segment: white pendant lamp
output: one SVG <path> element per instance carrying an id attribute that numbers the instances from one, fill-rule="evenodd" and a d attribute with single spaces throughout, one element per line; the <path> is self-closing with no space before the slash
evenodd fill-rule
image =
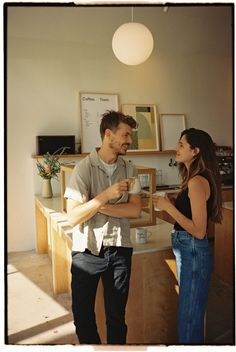
<path id="1" fill-rule="evenodd" d="M 118 28 L 115 32 L 113 36 L 112 43 L 112 48 L 114 53 L 118 60 L 125 64 L 130 65 L 137 65 L 142 63 L 148 59 L 152 52 L 154 43 L 152 35 L 149 29 L 144 25 L 140 23 L 133 22 L 133 7 L 132 10 L 132 22 L 125 23 Z"/>

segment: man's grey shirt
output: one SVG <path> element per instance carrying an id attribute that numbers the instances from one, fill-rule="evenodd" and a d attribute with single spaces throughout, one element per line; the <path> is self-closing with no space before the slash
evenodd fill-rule
<path id="1" fill-rule="evenodd" d="M 78 162 L 73 171 L 65 191 L 64 197 L 83 203 L 88 201 L 102 192 L 111 185 L 126 178 L 137 176 L 137 172 L 133 164 L 119 156 L 117 160 L 117 166 L 112 176 L 109 177 L 103 164 L 96 150 L 93 150 L 89 155 L 79 162 Z M 130 228 L 129 219 L 125 218 L 118 218 L 98 213 L 85 222 L 77 225 L 73 228 L 73 238 L 72 251 L 83 251 L 88 248 L 93 254 L 98 255 L 103 244 L 105 246 L 115 246 L 132 247 L 130 239 Z M 127 203 L 129 195 L 126 193 L 121 198 L 110 200 L 109 204 Z"/>

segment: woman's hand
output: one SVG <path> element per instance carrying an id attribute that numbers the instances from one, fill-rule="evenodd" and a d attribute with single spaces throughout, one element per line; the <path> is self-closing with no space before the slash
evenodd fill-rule
<path id="1" fill-rule="evenodd" d="M 168 211 L 168 209 L 172 203 L 171 202 L 167 195 L 167 194 L 164 196 L 153 196 L 152 200 L 153 202 L 154 208 L 157 208 L 161 210 Z"/>

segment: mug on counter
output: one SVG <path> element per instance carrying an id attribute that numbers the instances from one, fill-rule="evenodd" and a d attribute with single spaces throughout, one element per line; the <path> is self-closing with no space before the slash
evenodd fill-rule
<path id="1" fill-rule="evenodd" d="M 150 231 L 148 231 L 148 229 L 144 227 L 137 227 L 135 230 L 135 240 L 137 244 L 144 244 L 148 242 L 148 240 L 152 234 L 152 232 Z"/>
<path id="2" fill-rule="evenodd" d="M 152 194 L 153 198 L 160 196 L 165 197 L 166 193 L 165 191 L 158 191 Z M 161 211 L 161 209 L 160 209 L 155 206 L 154 209 L 156 211 Z"/>

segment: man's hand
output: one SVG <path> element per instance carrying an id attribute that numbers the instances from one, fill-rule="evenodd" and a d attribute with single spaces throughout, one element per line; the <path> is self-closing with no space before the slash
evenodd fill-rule
<path id="1" fill-rule="evenodd" d="M 107 188 L 104 192 L 105 192 L 108 199 L 108 200 L 115 199 L 119 198 L 127 192 L 128 192 L 128 184 L 127 180 L 123 180 L 121 181 L 116 183 Z"/>

